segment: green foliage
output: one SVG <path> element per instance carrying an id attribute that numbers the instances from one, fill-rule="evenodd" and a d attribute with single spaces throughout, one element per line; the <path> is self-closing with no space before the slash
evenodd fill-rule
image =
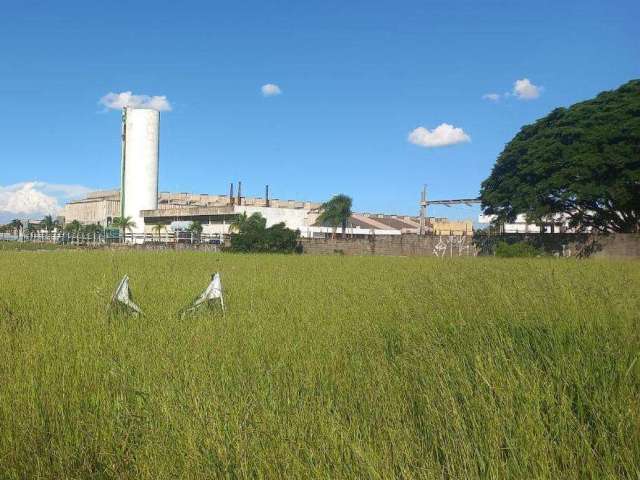
<path id="1" fill-rule="evenodd" d="M 125 217 L 117 217 L 113 218 L 111 225 L 115 228 L 119 228 L 123 236 L 127 230 L 131 231 L 136 225 L 131 216 Z"/>
<path id="2" fill-rule="evenodd" d="M 40 225 L 32 223 L 27 223 L 27 224 L 24 228 L 24 233 L 28 234 L 32 234 L 37 232 L 40 228 Z"/>
<path id="3" fill-rule="evenodd" d="M 237 216 L 233 222 L 229 225 L 229 231 L 232 232 L 239 232 L 247 222 L 249 217 L 248 217 L 246 211 L 241 214 Z"/>
<path id="4" fill-rule="evenodd" d="M 337 226 L 342 225 L 342 237 L 344 238 L 346 232 L 347 222 L 352 213 L 352 200 L 349 196 L 342 194 L 337 194 L 328 201 L 322 204 L 320 208 L 321 212 L 318 218 L 318 222 L 324 225 L 334 227 L 334 231 Z"/>
<path id="5" fill-rule="evenodd" d="M 296 251 L 297 247 L 299 232 L 287 228 L 284 223 L 279 223 L 267 228 L 266 225 L 266 219 L 259 213 L 255 213 L 248 217 L 244 215 L 237 221 L 234 228 L 238 232 L 230 234 L 230 245 L 227 250 L 234 252 L 268 252 L 291 253 Z"/>
<path id="6" fill-rule="evenodd" d="M 576 104 L 568 108 L 558 108 L 532 125 L 525 126 L 501 153 L 489 177 L 482 184 L 481 197 L 485 213 L 497 215 L 497 221 L 513 221 L 518 214 L 526 214 L 529 220 L 538 223 L 555 214 L 568 213 L 572 227 L 581 228 L 591 227 L 601 231 L 640 232 L 640 80 L 633 80 L 614 91 L 600 93 L 595 99 Z"/>
<path id="7" fill-rule="evenodd" d="M 164 229 L 165 231 L 166 229 L 165 225 L 159 224 L 157 224 L 152 227 L 152 231 L 156 233 L 157 234 L 159 239 L 161 238 L 161 235 Z"/>
<path id="8" fill-rule="evenodd" d="M 12 231 L 17 234 L 23 227 L 23 223 L 21 220 L 17 219 L 13 219 L 8 225 L 10 231 Z"/>
<path id="9" fill-rule="evenodd" d="M 82 229 L 82 225 L 78 220 L 74 220 L 71 222 L 67 223 L 64 227 L 64 232 L 67 233 L 77 234 L 81 233 Z"/>
<path id="10" fill-rule="evenodd" d="M 104 232 L 104 228 L 99 224 L 87 224 L 82 227 L 82 232 L 87 235 L 94 235 L 103 234 Z"/>
<path id="11" fill-rule="evenodd" d="M 48 233 L 51 233 L 52 231 L 60 226 L 58 222 L 50 215 L 48 215 L 43 218 L 41 225 Z"/>
<path id="12" fill-rule="evenodd" d="M 636 262 L 555 260 L 547 259 L 464 259 L 210 254 L 206 252 L 62 251 L 0 253 L 0 479 L 160 479 L 169 478 L 414 479 L 635 479 L 640 468 L 640 339 L 638 325 L 640 270 Z M 214 270 L 222 273 L 227 314 L 203 312 L 183 320 L 175 314 L 206 286 Z M 132 291 L 146 316 L 135 319 L 109 316 L 105 306 L 123 274 L 130 274 Z"/>
<path id="13" fill-rule="evenodd" d="M 536 257 L 542 255 L 542 251 L 529 243 L 525 242 L 518 242 L 510 244 L 506 242 L 499 242 L 496 247 L 495 255 L 498 257 L 508 258 L 519 257 Z"/>
<path id="14" fill-rule="evenodd" d="M 188 228 L 187 227 L 187 231 L 197 236 L 201 235 L 203 230 L 203 227 L 199 221 L 192 221 Z"/>

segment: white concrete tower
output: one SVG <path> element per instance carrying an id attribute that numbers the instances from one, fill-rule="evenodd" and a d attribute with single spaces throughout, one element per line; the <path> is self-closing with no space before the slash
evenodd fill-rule
<path id="1" fill-rule="evenodd" d="M 156 209 L 158 204 L 158 176 L 159 154 L 159 112 L 153 109 L 133 108 L 126 108 L 123 114 L 123 148 L 121 204 L 121 215 L 125 217 L 131 217 L 136 224 L 132 231 L 138 233 L 144 232 L 144 218 L 139 214 L 141 210 Z"/>

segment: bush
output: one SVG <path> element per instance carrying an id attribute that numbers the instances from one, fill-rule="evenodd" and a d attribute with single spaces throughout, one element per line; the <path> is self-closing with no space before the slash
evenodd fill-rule
<path id="1" fill-rule="evenodd" d="M 534 257 L 542 255 L 542 251 L 534 246 L 526 242 L 519 242 L 511 244 L 504 242 L 499 242 L 497 245 L 495 255 L 498 257 L 508 258 L 517 257 Z"/>
<path id="2" fill-rule="evenodd" d="M 239 232 L 230 235 L 230 245 L 227 250 L 233 252 L 264 252 L 291 253 L 298 250 L 298 241 L 299 231 L 295 231 L 286 227 L 284 223 L 279 223 L 267 228 L 266 225 L 266 219 L 258 213 L 255 213 L 249 217 L 241 219 L 237 226 Z"/>

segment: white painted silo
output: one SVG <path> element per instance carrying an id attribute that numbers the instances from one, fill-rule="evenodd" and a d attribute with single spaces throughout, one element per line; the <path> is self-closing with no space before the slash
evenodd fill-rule
<path id="1" fill-rule="evenodd" d="M 131 217 L 136 226 L 131 230 L 136 233 L 144 233 L 144 221 L 140 214 L 141 210 L 156 209 L 158 204 L 158 176 L 159 154 L 159 112 L 151 109 L 135 108 L 127 108 L 124 114 L 124 139 L 123 152 L 124 156 L 122 178 L 123 188 L 121 212 L 126 217 Z"/>

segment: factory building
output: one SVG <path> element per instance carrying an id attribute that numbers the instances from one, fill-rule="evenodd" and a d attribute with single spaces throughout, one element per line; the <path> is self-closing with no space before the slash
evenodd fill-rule
<path id="1" fill-rule="evenodd" d="M 235 195 L 232 184 L 228 195 L 219 195 L 158 192 L 159 156 L 159 135 L 160 115 L 157 110 L 125 107 L 122 112 L 121 189 L 89 193 L 86 198 L 66 203 L 62 215 L 65 222 L 78 221 L 83 224 L 98 224 L 108 227 L 116 217 L 130 217 L 135 224 L 132 230 L 136 240 L 144 241 L 145 235 L 153 233 L 154 227 L 161 225 L 168 231 L 177 231 L 188 222 L 198 221 L 203 225 L 203 234 L 224 235 L 229 233 L 231 224 L 241 215 L 259 213 L 265 218 L 268 226 L 283 222 L 286 227 L 300 231 L 301 237 L 314 238 L 333 234 L 335 229 L 318 224 L 320 203 L 305 201 L 270 199 L 268 186 L 264 198 L 242 196 L 240 182 Z M 352 236 L 416 234 L 420 228 L 420 219 L 412 216 L 354 213 L 348 221 L 346 234 Z M 437 234 L 471 234 L 473 230 L 471 221 L 455 222 L 436 218 L 427 220 L 428 231 Z"/>
<path id="2" fill-rule="evenodd" d="M 484 215 L 480 214 L 478 218 L 478 223 L 488 229 L 493 229 L 500 233 L 507 234 L 520 233 L 518 234 L 539 233 L 579 233 L 580 230 L 570 227 L 570 217 L 566 214 L 555 214 L 545 218 L 542 225 L 529 222 L 525 214 L 521 214 L 517 215 L 514 221 L 497 225 L 492 225 L 496 218 L 496 215 Z M 590 232 L 592 228 L 588 228 L 582 231 Z"/>
<path id="3" fill-rule="evenodd" d="M 197 221 L 203 225 L 203 233 L 224 235 L 229 233 L 229 227 L 239 215 L 259 213 L 267 220 L 267 226 L 282 222 L 289 228 L 300 230 L 302 238 L 320 238 L 333 234 L 334 228 L 318 225 L 319 208 L 321 204 L 317 202 L 223 195 L 160 192 L 158 196 L 157 208 L 141 210 L 136 217 L 142 221 L 142 226 L 135 231 L 139 233 L 152 233 L 155 225 L 163 225 L 170 232 L 186 222 Z M 114 218 L 120 215 L 120 194 L 118 190 L 92 192 L 83 199 L 72 201 L 66 204 L 63 210 L 64 222 L 76 220 L 83 224 L 98 223 L 104 226 L 110 225 Z M 419 229 L 419 217 L 413 216 L 370 213 L 354 213 L 349 220 L 346 234 L 353 236 L 417 234 Z M 451 221 L 445 218 L 428 218 L 432 233 L 442 235 L 464 235 L 473 233 L 472 221 Z"/>

